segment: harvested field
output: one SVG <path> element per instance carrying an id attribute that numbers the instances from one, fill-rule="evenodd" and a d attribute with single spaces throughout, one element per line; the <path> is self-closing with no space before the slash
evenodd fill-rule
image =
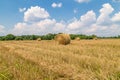
<path id="1" fill-rule="evenodd" d="M 61 45 L 57 44 L 54 40 L 43 40 L 39 42 L 40 41 L 0 41 L 0 80 L 120 80 L 120 39 L 102 39 L 100 40 L 82 40 L 78 41 L 74 40 L 70 42 L 72 43 L 68 45 Z"/>

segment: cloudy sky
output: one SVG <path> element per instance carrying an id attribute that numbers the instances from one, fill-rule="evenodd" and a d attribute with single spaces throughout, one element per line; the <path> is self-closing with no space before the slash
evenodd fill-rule
<path id="1" fill-rule="evenodd" d="M 115 36 L 120 35 L 120 0 L 1 0 L 0 3 L 0 35 L 5 35 L 11 33 L 15 35 L 35 34 L 40 35 L 50 33 L 57 33 L 61 32 L 68 33 L 87 34 L 88 35 L 95 34 L 99 36 Z"/>

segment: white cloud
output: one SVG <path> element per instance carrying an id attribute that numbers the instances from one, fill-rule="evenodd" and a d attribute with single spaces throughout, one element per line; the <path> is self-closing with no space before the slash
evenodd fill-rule
<path id="1" fill-rule="evenodd" d="M 90 1 L 91 0 L 74 0 L 79 3 L 84 3 L 85 2 L 86 3 Z"/>
<path id="2" fill-rule="evenodd" d="M 50 5 L 54 8 L 58 7 L 58 8 L 62 7 L 62 3 L 52 3 L 52 5 Z"/>
<path id="3" fill-rule="evenodd" d="M 82 20 L 80 21 L 86 25 L 89 25 L 95 22 L 96 20 L 96 16 L 95 12 L 91 10 L 92 11 L 88 11 L 85 15 L 82 15 L 80 19 Z"/>
<path id="4" fill-rule="evenodd" d="M 113 2 L 120 2 L 120 0 L 113 0 Z"/>
<path id="5" fill-rule="evenodd" d="M 54 19 L 50 19 L 49 17 L 49 13 L 43 8 L 41 8 L 37 6 L 29 8 L 25 13 L 24 11 L 24 22 L 20 22 L 16 24 L 12 30 L 9 32 L 15 34 L 15 35 L 28 34 L 43 34 L 52 33 L 56 33 L 60 31 L 64 31 L 65 27 L 64 23 L 60 22 L 56 22 L 56 20 Z"/>
<path id="6" fill-rule="evenodd" d="M 4 32 L 4 26 L 2 25 L 0 25 L 0 32 Z"/>
<path id="7" fill-rule="evenodd" d="M 29 24 L 27 23 L 17 23 L 14 28 L 12 32 L 14 32 L 12 33 L 18 35 L 23 34 L 41 34 L 44 30 L 45 32 L 46 27 L 51 24 L 53 24 L 51 22 L 53 21 L 45 20 L 43 21 L 37 22 Z M 45 23 L 46 23 L 46 24 L 45 25 Z M 48 23 L 48 24 L 47 25 L 47 23 Z"/>
<path id="8" fill-rule="evenodd" d="M 81 27 L 82 27 L 82 23 L 78 20 L 76 20 L 68 24 L 67 28 L 71 30 L 77 29 Z"/>
<path id="9" fill-rule="evenodd" d="M 97 19 L 97 22 L 96 22 L 91 25 L 90 24 L 88 30 L 86 27 L 85 32 L 85 34 L 95 34 L 99 36 L 114 36 L 120 34 L 120 28 L 119 27 L 120 25 L 112 21 L 119 21 L 119 16 L 118 18 L 119 14 L 120 13 L 116 13 L 112 18 L 110 15 L 110 13 L 111 15 L 114 9 L 110 4 L 106 3 L 107 4 L 103 4 L 103 6 L 100 10 L 100 14 Z"/>
<path id="10" fill-rule="evenodd" d="M 111 23 L 110 16 L 109 16 L 113 11 L 114 10 L 112 6 L 108 3 L 104 4 L 103 3 L 103 8 L 101 8 L 99 12 L 100 12 L 100 16 L 98 17 L 97 22 L 99 24 L 107 25 Z"/>
<path id="11" fill-rule="evenodd" d="M 56 33 L 62 32 L 62 33 L 66 31 L 66 25 L 61 22 L 59 24 L 58 22 L 54 25 L 53 30 L 53 32 Z"/>
<path id="12" fill-rule="evenodd" d="M 90 11 L 89 11 L 85 14 L 81 16 L 79 20 L 76 19 L 72 22 L 68 24 L 68 29 L 77 29 L 81 27 L 85 27 L 90 25 L 94 23 L 96 20 L 96 15 L 92 10 Z"/>
<path id="13" fill-rule="evenodd" d="M 112 21 L 116 22 L 120 22 L 120 12 L 116 13 L 112 18 Z"/>
<path id="14" fill-rule="evenodd" d="M 26 8 L 19 8 L 19 12 L 23 12 L 26 11 Z"/>
<path id="15" fill-rule="evenodd" d="M 24 30 L 29 30 L 26 28 L 27 24 L 25 23 L 17 23 L 14 28 L 11 32 L 12 33 L 17 35 L 18 34 L 22 34 L 27 32 Z"/>
<path id="16" fill-rule="evenodd" d="M 44 25 L 44 27 L 51 26 L 56 23 L 55 19 L 50 20 L 52 19 L 46 19 L 44 20 L 43 20 L 37 23 L 37 24 L 39 27 L 43 27 Z"/>
<path id="17" fill-rule="evenodd" d="M 100 12 L 100 14 L 97 19 L 96 16 L 95 12 L 91 10 L 92 11 L 89 11 L 85 14 L 80 17 L 80 19 L 76 20 L 78 19 L 74 19 L 74 21 L 70 22 L 68 25 L 68 31 L 71 33 L 79 33 L 91 35 L 89 34 L 95 34 L 99 36 L 114 36 L 120 34 L 120 24 L 117 24 L 113 22 L 112 22 L 111 18 L 112 19 L 115 21 L 119 21 L 119 13 L 116 13 L 112 18 L 110 15 L 113 11 L 114 9 L 110 4 L 107 3 L 102 5 L 104 6 L 99 10 Z"/>
<path id="18" fill-rule="evenodd" d="M 54 19 L 45 19 L 38 22 L 36 22 L 29 24 L 24 22 L 22 23 L 17 23 L 14 28 L 11 32 L 14 34 L 18 35 L 25 34 L 41 34 L 54 33 L 58 33 L 60 30 L 61 32 L 65 29 L 65 25 L 60 22 L 56 22 L 56 20 Z"/>
<path id="19" fill-rule="evenodd" d="M 104 8 L 100 9 L 100 13 L 103 14 L 109 15 L 109 14 L 113 12 L 114 9 L 113 8 L 109 3 L 106 3 L 101 6 Z"/>
<path id="20" fill-rule="evenodd" d="M 5 32 L 5 27 L 2 25 L 0 25 L 0 35 L 4 34 Z"/>
<path id="21" fill-rule="evenodd" d="M 119 32 L 120 30 L 119 26 L 118 28 L 119 25 L 113 22 L 112 22 L 111 18 L 112 20 L 114 17 L 114 20 L 116 15 L 115 14 L 113 18 L 110 16 L 110 13 L 111 15 L 114 9 L 109 3 L 106 3 L 102 5 L 104 6 L 99 10 L 100 12 L 100 14 L 96 20 L 96 22 L 90 25 L 89 24 L 89 28 L 86 28 L 85 33 L 86 34 L 96 34 L 100 36 L 114 36 L 120 34 Z M 117 16 L 118 18 L 118 14 L 117 12 Z"/>
<path id="22" fill-rule="evenodd" d="M 99 27 L 95 24 L 92 25 L 91 26 L 90 24 L 89 29 L 86 30 L 85 33 L 91 33 L 95 32 L 98 28 Z"/>
<path id="23" fill-rule="evenodd" d="M 109 36 L 116 35 L 120 34 L 120 24 L 118 24 L 114 21 L 119 21 L 120 12 L 117 13 L 112 16 L 114 17 L 112 17 L 109 15 L 113 12 L 114 9 L 109 3 L 103 4 L 102 8 L 98 11 L 100 11 L 100 13 L 97 18 L 96 15 L 94 11 L 92 10 L 91 10 L 87 12 L 81 16 L 80 17 L 79 19 L 75 18 L 71 20 L 67 20 L 70 22 L 65 22 L 63 21 L 59 22 L 54 19 L 48 17 L 50 16 L 48 12 L 43 8 L 41 8 L 37 6 L 38 10 L 41 10 L 37 12 L 40 13 L 40 16 L 42 11 L 43 16 L 46 11 L 49 16 L 45 17 L 42 16 L 42 17 L 37 15 L 36 17 L 36 7 L 32 7 L 25 12 L 24 13 L 28 12 L 30 13 L 27 19 L 27 23 L 26 20 L 22 22 L 17 23 L 14 28 L 11 32 L 14 34 L 18 35 L 25 34 L 39 34 L 37 35 L 41 34 L 54 33 L 64 32 L 69 33 L 88 34 L 95 34 L 99 36 Z M 30 23 L 28 22 L 33 20 L 30 19 L 33 18 L 34 22 Z M 26 15 L 24 15 L 24 18 L 25 18 Z M 35 8 L 35 12 L 34 10 L 33 8 Z M 109 22 L 110 24 L 110 25 L 108 24 Z M 104 25 L 105 24 L 107 25 Z"/>
<path id="24" fill-rule="evenodd" d="M 104 25 L 100 26 L 102 25 L 97 25 L 96 23 L 91 25 L 90 24 L 89 29 L 88 29 L 84 32 L 89 34 L 90 33 L 95 33 L 107 30 L 108 28 L 108 26 L 102 26 Z"/>
<path id="25" fill-rule="evenodd" d="M 34 6 L 36 7 L 32 7 L 27 10 L 24 14 L 24 21 L 28 22 L 35 21 L 40 19 L 44 19 L 50 17 L 49 13 L 43 8 L 42 8 L 38 6 Z"/>

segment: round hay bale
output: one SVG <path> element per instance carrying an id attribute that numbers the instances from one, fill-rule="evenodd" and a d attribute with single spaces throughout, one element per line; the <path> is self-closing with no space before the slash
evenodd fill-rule
<path id="1" fill-rule="evenodd" d="M 81 39 L 78 37 L 76 37 L 75 40 L 79 41 Z"/>
<path id="2" fill-rule="evenodd" d="M 55 40 L 60 44 L 65 45 L 70 44 L 71 39 L 69 35 L 70 34 L 59 34 L 55 36 Z"/>
<path id="3" fill-rule="evenodd" d="M 94 38 L 93 39 L 93 40 L 97 40 L 99 38 L 96 37 Z"/>
<path id="4" fill-rule="evenodd" d="M 41 41 L 41 38 L 38 38 L 37 41 Z"/>

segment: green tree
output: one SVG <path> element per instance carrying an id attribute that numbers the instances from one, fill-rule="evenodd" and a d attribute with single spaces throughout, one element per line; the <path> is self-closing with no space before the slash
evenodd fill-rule
<path id="1" fill-rule="evenodd" d="M 30 35 L 30 40 L 36 40 L 37 38 L 38 37 L 34 35 Z"/>
<path id="2" fill-rule="evenodd" d="M 17 40 L 23 40 L 21 36 L 18 36 L 14 39 Z"/>
<path id="3" fill-rule="evenodd" d="M 97 38 L 97 37 L 94 33 L 92 36 L 93 38 Z"/>
<path id="4" fill-rule="evenodd" d="M 0 36 L 0 41 L 4 41 L 5 40 L 5 36 Z"/>
<path id="5" fill-rule="evenodd" d="M 5 36 L 5 40 L 14 40 L 15 38 L 16 37 L 12 34 L 9 34 Z"/>

